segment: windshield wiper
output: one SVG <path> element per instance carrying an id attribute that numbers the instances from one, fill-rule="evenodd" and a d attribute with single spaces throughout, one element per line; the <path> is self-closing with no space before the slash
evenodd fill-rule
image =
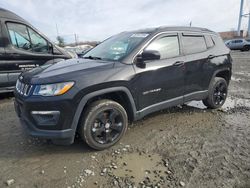
<path id="1" fill-rule="evenodd" d="M 91 56 L 87 56 L 82 58 L 87 59 L 99 60 L 102 60 L 102 58 L 98 57 Z"/>

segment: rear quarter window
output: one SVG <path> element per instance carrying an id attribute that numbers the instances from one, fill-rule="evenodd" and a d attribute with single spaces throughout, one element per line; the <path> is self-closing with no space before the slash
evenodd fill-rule
<path id="1" fill-rule="evenodd" d="M 207 46 L 207 48 L 211 48 L 215 46 L 215 43 L 213 39 L 212 40 L 212 36 L 208 35 L 206 35 L 205 38 Z"/>
<path id="2" fill-rule="evenodd" d="M 221 37 L 217 36 L 214 36 L 213 34 L 212 38 L 215 43 L 216 47 L 217 45 L 220 46 L 225 46 L 225 44 Z M 229 41 L 225 43 L 229 44 L 230 42 L 230 44 L 234 42 L 233 41 Z"/>
<path id="3" fill-rule="evenodd" d="M 191 54 L 196 53 L 203 52 L 207 50 L 207 47 L 204 36 L 188 35 L 183 35 L 182 37 L 184 52 L 186 54 Z"/>

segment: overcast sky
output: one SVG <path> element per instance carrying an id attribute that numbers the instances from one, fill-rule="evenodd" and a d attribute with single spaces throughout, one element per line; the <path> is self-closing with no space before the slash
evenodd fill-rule
<path id="1" fill-rule="evenodd" d="M 0 0 L 0 7 L 5 8 L 14 12 L 27 20 L 38 29 L 54 41 L 56 34 L 56 23 L 58 27 L 59 35 L 64 36 L 68 41 L 73 40 L 73 34 L 76 33 L 80 40 L 102 40 L 111 35 L 121 32 L 125 30 L 129 30 L 166 25 L 180 25 L 187 26 L 192 21 L 192 26 L 205 27 L 217 31 L 226 31 L 237 28 L 238 15 L 239 15 L 240 0 Z M 247 22 L 245 18 L 242 27 L 247 28 Z M 245 12 L 248 8 L 248 4 L 245 4 Z"/>

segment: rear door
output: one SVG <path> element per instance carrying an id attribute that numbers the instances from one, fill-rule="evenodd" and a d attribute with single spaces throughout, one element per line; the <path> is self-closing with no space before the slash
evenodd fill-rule
<path id="1" fill-rule="evenodd" d="M 52 52 L 49 46 L 50 46 L 49 42 L 45 39 L 38 33 L 34 30 L 25 24 L 7 21 L 4 25 L 5 27 L 5 31 L 7 38 L 8 36 L 9 44 L 6 48 L 5 47 L 7 67 L 9 85 L 7 86 L 14 86 L 18 76 L 22 71 L 28 70 L 36 67 L 42 65 L 53 58 Z"/>
<path id="2" fill-rule="evenodd" d="M 198 98 L 206 92 L 208 83 L 209 81 L 208 76 L 206 76 L 209 70 L 209 58 L 211 54 L 208 53 L 207 48 L 205 37 L 204 35 L 192 33 L 183 33 L 182 36 L 182 43 L 185 56 L 185 60 L 184 83 L 185 86 L 184 91 L 184 101 L 194 100 Z"/>

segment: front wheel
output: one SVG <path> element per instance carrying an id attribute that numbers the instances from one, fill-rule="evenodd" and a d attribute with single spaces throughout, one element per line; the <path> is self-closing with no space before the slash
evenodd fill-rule
<path id="1" fill-rule="evenodd" d="M 210 86 L 208 93 L 208 97 L 204 100 L 203 99 L 203 104 L 209 108 L 214 109 L 220 108 L 225 103 L 227 96 L 228 90 L 228 86 L 226 80 L 223 78 L 215 77 Z"/>
<path id="2" fill-rule="evenodd" d="M 110 100 L 100 100 L 91 104 L 88 108 L 84 114 L 80 129 L 80 134 L 83 140 L 91 147 L 97 150 L 103 150 L 112 146 L 118 142 L 125 133 L 127 129 L 128 123 L 128 119 L 127 114 L 124 108 L 118 103 L 114 101 Z"/>

